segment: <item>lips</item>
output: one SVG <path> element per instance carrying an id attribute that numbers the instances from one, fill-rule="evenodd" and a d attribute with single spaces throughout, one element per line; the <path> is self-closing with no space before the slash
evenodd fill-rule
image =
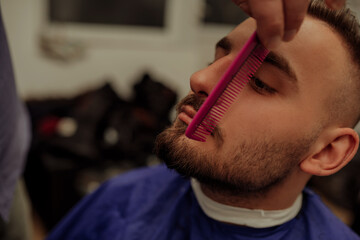
<path id="1" fill-rule="evenodd" d="M 183 105 L 185 106 L 182 106 L 180 110 L 181 110 L 178 116 L 179 119 L 188 125 L 189 125 L 196 113 L 196 110 L 192 107 L 188 105 Z"/>

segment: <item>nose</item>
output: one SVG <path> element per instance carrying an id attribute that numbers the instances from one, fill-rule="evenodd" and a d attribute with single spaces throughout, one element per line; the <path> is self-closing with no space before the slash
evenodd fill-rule
<path id="1" fill-rule="evenodd" d="M 205 98 L 208 96 L 220 78 L 220 75 L 222 71 L 219 70 L 217 66 L 214 65 L 217 63 L 213 63 L 207 67 L 196 72 L 190 77 L 190 85 L 191 89 L 194 93 L 200 97 Z"/>

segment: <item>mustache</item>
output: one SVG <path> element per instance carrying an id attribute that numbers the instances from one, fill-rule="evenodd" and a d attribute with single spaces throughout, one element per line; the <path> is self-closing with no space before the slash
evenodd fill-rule
<path id="1" fill-rule="evenodd" d="M 192 107 L 197 111 L 199 110 L 202 105 L 205 101 L 205 99 L 203 98 L 201 98 L 195 94 L 189 94 L 184 98 L 177 104 L 176 109 L 177 114 L 179 114 L 181 112 L 181 108 L 186 105 L 188 105 Z M 215 127 L 212 133 L 211 134 L 215 139 L 218 146 L 221 146 L 223 143 L 223 135 L 219 126 L 215 126 Z"/>
<path id="2" fill-rule="evenodd" d="M 201 98 L 194 94 L 190 94 L 184 98 L 177 104 L 176 109 L 178 115 L 181 111 L 182 106 L 188 105 L 193 107 L 196 111 L 198 111 L 205 100 L 202 98 Z"/>

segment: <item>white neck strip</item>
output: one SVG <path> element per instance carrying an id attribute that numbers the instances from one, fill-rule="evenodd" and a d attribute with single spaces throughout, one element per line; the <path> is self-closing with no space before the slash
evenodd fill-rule
<path id="1" fill-rule="evenodd" d="M 301 208 L 302 204 L 302 194 L 299 195 L 296 200 L 292 206 L 286 209 L 280 210 L 268 210 L 254 209 L 256 210 L 249 209 L 230 206 L 218 203 L 208 197 L 203 193 L 201 189 L 200 184 L 197 180 L 193 179 L 191 181 L 191 185 L 200 206 L 207 216 L 218 221 L 229 223 L 231 224 L 242 225 L 255 228 L 265 228 L 280 225 L 292 219 L 297 215 Z"/>

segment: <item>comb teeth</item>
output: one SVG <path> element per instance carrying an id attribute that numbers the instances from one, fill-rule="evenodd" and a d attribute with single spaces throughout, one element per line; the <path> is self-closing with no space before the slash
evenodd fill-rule
<path id="1" fill-rule="evenodd" d="M 195 116 L 189 125 L 185 133 L 186 136 L 192 139 L 203 142 L 206 141 L 206 136 L 211 134 L 223 116 L 238 96 L 241 91 L 261 65 L 269 52 L 266 48 L 261 45 L 255 32 L 250 38 L 233 62 L 219 82 L 212 91 Z"/>

